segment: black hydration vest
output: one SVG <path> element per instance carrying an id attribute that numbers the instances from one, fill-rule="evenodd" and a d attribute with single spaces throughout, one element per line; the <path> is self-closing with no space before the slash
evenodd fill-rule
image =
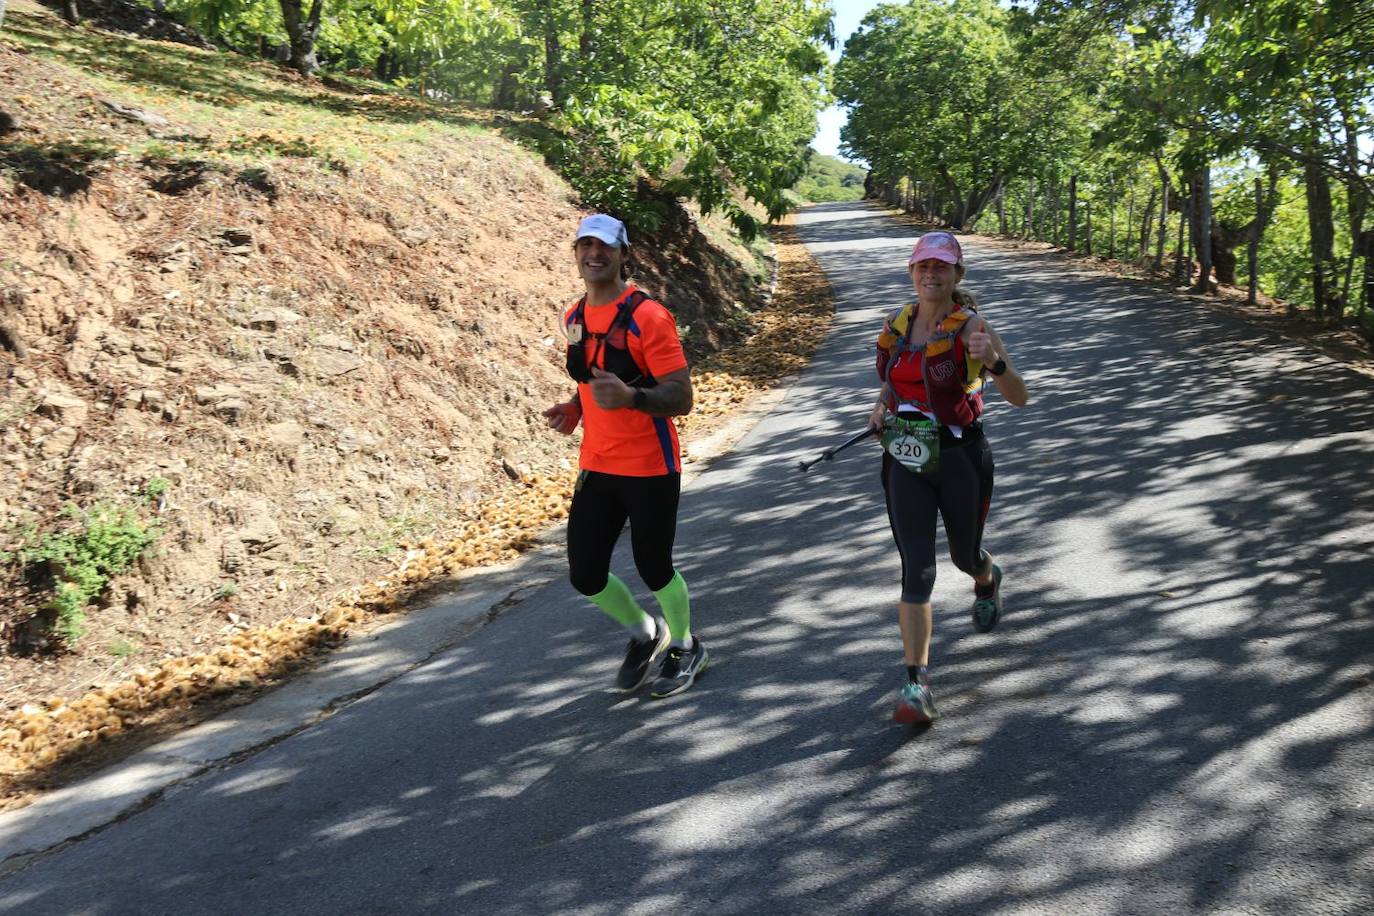
<path id="1" fill-rule="evenodd" d="M 604 370 L 617 376 L 628 385 L 643 388 L 656 387 L 656 381 L 651 374 L 639 367 L 630 354 L 628 346 L 628 333 L 634 310 L 649 297 L 643 291 L 635 289 L 619 304 L 616 316 L 605 333 L 592 333 L 587 330 L 584 313 L 586 301 L 585 295 L 576 305 L 570 323 L 581 327 L 580 340 L 576 343 L 569 342 L 566 352 L 566 370 L 572 379 L 580 383 L 588 382 L 592 379 L 591 368 L 596 362 L 596 357 L 604 351 Z M 587 348 L 594 340 L 595 346 L 588 359 Z M 615 343 L 618 331 L 620 345 Z"/>

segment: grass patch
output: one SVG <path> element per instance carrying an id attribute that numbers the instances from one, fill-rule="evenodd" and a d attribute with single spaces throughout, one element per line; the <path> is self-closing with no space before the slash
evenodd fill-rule
<path id="1" fill-rule="evenodd" d="M 438 526 L 435 518 L 431 515 L 419 516 L 403 514 L 387 517 L 384 521 L 386 527 L 379 531 L 374 531 L 370 539 L 372 543 L 361 551 L 365 555 L 380 557 L 390 557 L 409 545 L 416 543 L 434 532 Z"/>
<path id="2" fill-rule="evenodd" d="M 177 44 L 145 41 L 93 29 L 69 29 L 56 17 L 13 12 L 5 17 L 5 38 L 34 57 L 62 67 L 112 100 L 140 107 L 174 121 L 171 133 L 188 127 L 211 137 L 181 136 L 172 141 L 237 155 L 243 166 L 261 165 L 263 157 L 311 158 L 336 171 L 376 157 L 378 150 L 400 146 L 422 147 L 439 136 L 518 127 L 514 121 L 497 123 L 487 110 L 413 97 L 390 85 L 352 77 L 331 76 L 325 81 L 303 80 L 275 64 L 227 51 L 208 51 Z M 130 153 L 161 159 L 177 158 L 166 139 L 148 141 L 134 129 L 123 144 Z M 90 102 L 91 131 L 106 126 L 109 116 L 97 102 Z"/>
<path id="3" fill-rule="evenodd" d="M 109 645 L 109 652 L 115 658 L 121 660 L 126 660 L 136 654 L 142 647 L 136 642 L 125 640 L 119 640 Z"/>

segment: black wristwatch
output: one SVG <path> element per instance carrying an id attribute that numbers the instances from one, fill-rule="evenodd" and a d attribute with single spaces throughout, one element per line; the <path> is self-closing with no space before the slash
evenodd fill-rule
<path id="1" fill-rule="evenodd" d="M 989 368 L 990 373 L 995 376 L 1000 376 L 1004 374 L 1007 369 L 1007 364 L 1004 359 L 998 358 Z"/>
<path id="2" fill-rule="evenodd" d="M 632 400 L 632 405 L 634 409 L 643 411 L 647 405 L 647 394 L 645 389 L 641 388 L 635 388 Z"/>

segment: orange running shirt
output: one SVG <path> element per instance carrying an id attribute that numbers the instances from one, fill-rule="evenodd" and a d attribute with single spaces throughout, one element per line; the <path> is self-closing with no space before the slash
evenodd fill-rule
<path id="1" fill-rule="evenodd" d="M 579 467 L 586 470 L 633 477 L 655 476 L 681 472 L 680 447 L 676 428 L 670 418 L 653 417 L 632 408 L 604 410 L 595 403 L 588 384 L 579 382 L 578 390 L 582 411 L 583 438 L 580 449 Z M 686 367 L 688 363 L 677 334 L 674 317 L 662 304 L 647 298 L 635 310 L 624 342 L 614 341 L 624 348 L 626 344 L 635 363 L 657 379 Z M 584 319 L 588 333 L 605 335 L 616 317 L 619 305 L 636 289 L 632 283 L 621 296 L 612 303 L 584 308 Z M 589 364 L 604 369 L 606 350 L 590 340 L 585 352 Z M 577 307 L 575 302 L 564 314 L 565 327 L 570 325 Z"/>

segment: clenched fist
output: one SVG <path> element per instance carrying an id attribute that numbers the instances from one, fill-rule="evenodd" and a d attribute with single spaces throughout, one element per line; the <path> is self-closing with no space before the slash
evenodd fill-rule
<path id="1" fill-rule="evenodd" d="M 564 435 L 569 435 L 575 430 L 582 418 L 582 412 L 579 404 L 573 400 L 557 404 L 543 412 L 543 416 L 550 427 Z"/>
<path id="2" fill-rule="evenodd" d="M 968 352 L 971 357 L 986 365 L 990 365 L 996 362 L 999 357 L 991 336 L 984 330 L 972 331 L 968 338 Z"/>

